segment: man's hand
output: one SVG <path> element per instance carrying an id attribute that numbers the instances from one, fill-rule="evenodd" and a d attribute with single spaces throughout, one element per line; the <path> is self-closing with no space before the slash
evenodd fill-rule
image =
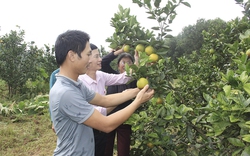
<path id="1" fill-rule="evenodd" d="M 135 99 L 135 100 L 139 100 L 140 103 L 143 103 L 151 99 L 154 95 L 154 90 L 153 89 L 149 89 L 149 85 L 146 85 L 137 95 Z"/>

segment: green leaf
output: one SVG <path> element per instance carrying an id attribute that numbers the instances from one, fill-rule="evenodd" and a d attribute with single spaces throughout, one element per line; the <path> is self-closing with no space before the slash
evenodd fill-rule
<path id="1" fill-rule="evenodd" d="M 169 35 L 164 36 L 164 38 L 173 38 L 173 36 L 169 34 Z"/>
<path id="2" fill-rule="evenodd" d="M 247 83 L 243 85 L 244 90 L 248 93 L 249 96 L 250 94 L 250 83 Z"/>
<path id="3" fill-rule="evenodd" d="M 191 8 L 191 5 L 187 2 L 181 2 L 181 3 L 190 8 Z"/>
<path id="4" fill-rule="evenodd" d="M 242 150 L 243 149 L 237 149 L 239 150 L 235 150 L 232 154 L 232 156 L 238 156 L 239 154 Z"/>
<path id="5" fill-rule="evenodd" d="M 147 136 L 157 139 L 160 137 L 156 134 L 158 133 L 149 133 L 149 135 Z"/>
<path id="6" fill-rule="evenodd" d="M 217 136 L 223 133 L 226 128 L 230 125 L 231 125 L 229 122 L 225 121 L 220 121 L 222 122 L 213 123 L 214 133 L 215 131 L 215 136 Z"/>
<path id="7" fill-rule="evenodd" d="M 249 78 L 245 70 L 243 73 L 242 71 L 242 73 L 239 78 L 239 79 L 243 84 L 247 82 Z"/>
<path id="8" fill-rule="evenodd" d="M 225 93 L 226 96 L 229 96 L 231 91 L 231 86 L 229 85 L 227 85 L 223 87 L 223 89 Z"/>
<path id="9" fill-rule="evenodd" d="M 147 113 L 144 111 L 142 111 L 139 113 L 142 118 L 147 118 Z"/>
<path id="10" fill-rule="evenodd" d="M 192 127 L 188 125 L 187 124 L 186 130 L 186 134 L 189 141 L 190 142 L 192 142 L 193 138 L 193 136 Z"/>
<path id="11" fill-rule="evenodd" d="M 164 118 L 166 120 L 172 120 L 173 119 L 173 115 L 169 115 Z"/>
<path id="12" fill-rule="evenodd" d="M 244 34 L 240 33 L 240 37 L 239 35 L 240 40 L 243 40 L 250 37 L 250 30 L 247 30 Z"/>
<path id="13" fill-rule="evenodd" d="M 250 147 L 245 147 L 244 151 L 242 152 L 241 156 L 250 156 Z"/>
<path id="14" fill-rule="evenodd" d="M 177 110 L 181 115 L 185 115 L 188 111 L 192 111 L 194 110 L 190 107 L 188 107 L 183 104 L 182 105 L 181 104 Z"/>
<path id="15" fill-rule="evenodd" d="M 154 5 L 157 9 L 158 8 L 161 2 L 161 0 L 155 0 Z"/>
<path id="16" fill-rule="evenodd" d="M 180 115 L 175 113 L 174 116 L 176 119 L 181 119 L 183 117 Z"/>
<path id="17" fill-rule="evenodd" d="M 163 55 L 168 53 L 168 51 L 164 51 L 160 52 L 155 52 L 159 55 Z"/>
<path id="18" fill-rule="evenodd" d="M 244 147 L 245 145 L 240 139 L 234 138 L 229 138 L 227 139 L 232 145 L 240 147 Z"/>
<path id="19" fill-rule="evenodd" d="M 176 152 L 172 150 L 169 151 L 170 155 L 171 156 L 177 156 Z"/>
<path id="20" fill-rule="evenodd" d="M 133 64 L 129 66 L 132 70 L 137 71 L 138 70 L 138 66 L 134 64 Z"/>
<path id="21" fill-rule="evenodd" d="M 172 92 L 168 93 L 168 94 L 166 98 L 166 102 L 170 104 L 171 103 L 173 99 L 172 94 Z"/>
<path id="22" fill-rule="evenodd" d="M 156 17 L 154 16 L 150 16 L 146 18 L 152 19 L 156 19 Z"/>
<path id="23" fill-rule="evenodd" d="M 150 10 L 152 8 L 150 2 L 152 0 L 144 0 L 144 2 L 147 6 Z"/>
<path id="24" fill-rule="evenodd" d="M 162 118 L 166 116 L 166 110 L 163 106 L 163 108 L 160 115 L 161 115 Z"/>
<path id="25" fill-rule="evenodd" d="M 244 138 L 241 138 L 245 141 L 250 143 L 250 134 L 246 135 L 241 136 Z"/>
<path id="26" fill-rule="evenodd" d="M 159 30 L 161 28 L 159 27 L 152 27 L 151 29 L 155 30 Z"/>
<path id="27" fill-rule="evenodd" d="M 212 101 L 212 97 L 209 95 L 205 93 L 203 93 L 203 98 L 208 102 Z"/>

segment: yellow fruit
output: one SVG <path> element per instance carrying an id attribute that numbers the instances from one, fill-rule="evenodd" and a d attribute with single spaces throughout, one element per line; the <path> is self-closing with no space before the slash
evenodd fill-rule
<path id="1" fill-rule="evenodd" d="M 160 97 L 158 97 L 156 103 L 159 104 L 163 104 L 163 99 Z"/>
<path id="2" fill-rule="evenodd" d="M 149 60 L 153 62 L 157 62 L 159 58 L 160 57 L 156 54 L 152 54 L 149 56 Z"/>
<path id="3" fill-rule="evenodd" d="M 246 51 L 246 54 L 249 58 L 250 56 L 250 49 L 249 49 Z"/>
<path id="4" fill-rule="evenodd" d="M 149 55 L 155 52 L 155 51 L 154 47 L 150 46 L 148 46 L 145 48 L 145 53 L 146 51 L 147 55 Z"/>
<path id="5" fill-rule="evenodd" d="M 144 85 L 145 87 L 148 83 L 148 80 L 145 78 L 140 78 L 137 82 L 137 87 L 140 89 L 144 88 Z"/>
<path id="6" fill-rule="evenodd" d="M 147 142 L 147 146 L 150 148 L 153 148 L 155 146 L 150 142 L 148 144 Z"/>
<path id="7" fill-rule="evenodd" d="M 140 44 L 139 43 L 136 47 L 136 51 L 140 52 L 144 52 L 145 48 L 144 45 Z"/>
<path id="8" fill-rule="evenodd" d="M 130 50 L 130 46 L 129 45 L 125 45 L 123 48 L 124 53 L 125 52 L 129 52 Z"/>

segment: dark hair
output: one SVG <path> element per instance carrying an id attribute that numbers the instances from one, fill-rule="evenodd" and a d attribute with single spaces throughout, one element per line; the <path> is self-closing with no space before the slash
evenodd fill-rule
<path id="1" fill-rule="evenodd" d="M 59 35 L 55 43 L 55 54 L 56 60 L 58 64 L 59 65 L 63 64 L 63 63 L 65 60 L 68 52 L 71 50 L 76 53 L 77 53 L 80 58 L 81 58 L 81 53 L 86 47 L 87 42 L 89 42 L 90 36 L 86 33 L 82 31 L 76 30 L 69 30 Z"/>
<path id="2" fill-rule="evenodd" d="M 99 48 L 95 45 L 91 43 L 90 44 L 91 50 L 94 50 Z"/>
<path id="3" fill-rule="evenodd" d="M 128 53 L 125 52 L 125 53 L 120 54 L 117 61 L 118 66 L 122 58 L 127 58 L 131 59 L 131 60 L 134 64 L 134 59 L 132 55 Z"/>

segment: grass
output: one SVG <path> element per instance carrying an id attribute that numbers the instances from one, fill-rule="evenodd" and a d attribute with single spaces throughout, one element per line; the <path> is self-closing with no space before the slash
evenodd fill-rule
<path id="1" fill-rule="evenodd" d="M 45 156 L 52 155 L 56 145 L 56 134 L 52 131 L 51 126 L 50 119 L 47 113 L 44 115 L 20 116 L 4 117 L 0 115 L 0 156 L 14 156 L 12 155 L 19 156 Z"/>
<path id="2" fill-rule="evenodd" d="M 51 130 L 51 123 L 48 114 L 44 115 L 34 115 L 26 116 L 22 115 L 9 117 L 4 117 L 0 115 L 0 156 L 45 156 L 52 155 L 54 150 L 56 146 L 56 137 L 55 133 Z M 114 152 L 114 156 L 117 155 L 115 146 Z"/>

